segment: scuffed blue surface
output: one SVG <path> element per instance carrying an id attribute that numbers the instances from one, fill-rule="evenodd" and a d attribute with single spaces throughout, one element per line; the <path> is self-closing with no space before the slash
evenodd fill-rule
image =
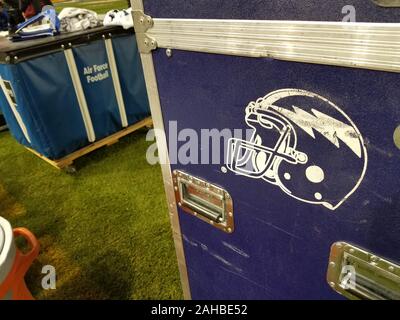
<path id="1" fill-rule="evenodd" d="M 235 233 L 228 235 L 180 211 L 180 218 L 192 297 L 196 299 L 343 299 L 326 284 L 326 273 L 330 246 L 337 241 L 347 241 L 400 263 L 400 196 L 400 182 L 398 175 L 400 152 L 393 143 L 393 132 L 400 123 L 398 74 L 336 67 L 267 60 L 175 51 L 169 60 L 162 49 L 153 54 L 166 129 L 170 120 L 178 120 L 178 129 L 191 128 L 198 132 L 203 128 L 245 128 L 244 109 L 248 103 L 272 91 L 284 88 L 297 88 L 315 92 L 336 103 L 354 121 L 364 138 L 369 157 L 367 173 L 359 189 L 335 212 L 322 207 L 303 203 L 290 197 L 277 188 L 260 180 L 253 180 L 230 173 L 222 174 L 220 165 L 173 165 L 171 169 L 180 169 L 226 188 L 234 198 Z M 187 1 L 145 0 L 145 12 L 153 17 L 162 18 L 293 20 L 320 21 L 341 21 L 344 16 L 341 9 L 348 4 L 355 6 L 357 22 L 400 22 L 400 8 L 379 8 L 371 0 L 336 1 L 304 0 L 273 0 L 269 1 L 219 0 Z M 342 175 L 350 170 L 342 160 L 339 152 L 337 158 L 328 159 L 342 164 Z M 335 187 L 340 188 L 339 178 Z"/>
<path id="2" fill-rule="evenodd" d="M 395 261 L 400 261 L 400 218 L 398 214 L 400 207 L 398 170 L 400 158 L 400 152 L 393 143 L 393 131 L 400 124 L 398 74 L 338 67 L 286 62 L 269 59 L 258 59 L 185 52 L 174 50 L 172 58 L 167 58 L 163 49 L 154 53 L 155 66 L 166 129 L 170 120 L 178 120 L 178 129 L 191 128 L 199 132 L 203 128 L 247 128 L 244 119 L 244 110 L 248 103 L 272 91 L 284 88 L 299 88 L 317 93 L 336 103 L 354 122 L 364 137 L 369 157 L 367 173 L 359 189 L 336 211 L 304 203 L 290 197 L 277 188 L 260 180 L 254 180 L 228 173 L 223 175 L 220 165 L 173 165 L 171 169 L 179 169 L 203 178 L 226 188 L 234 198 L 235 232 L 231 235 L 224 234 L 199 220 L 181 212 L 180 216 L 193 299 L 341 299 L 325 281 L 330 246 L 336 241 L 348 241 Z M 342 158 L 342 152 L 338 149 L 337 157 L 326 160 L 341 163 L 343 172 L 351 173 Z M 247 255 L 240 254 L 225 244 L 235 247 Z M 341 182 L 339 178 L 333 188 L 340 188 Z"/>
<path id="3" fill-rule="evenodd" d="M 386 8 L 378 6 L 370 0 L 354 0 L 350 1 L 344 0 L 254 0 L 249 1 L 245 0 L 203 0 L 199 1 L 177 0 L 172 1 L 166 0 L 144 0 L 145 10 L 146 14 L 159 18 L 185 18 L 208 19 L 238 19 L 261 20 L 276 20 L 341 21 L 346 14 L 341 11 L 347 5 L 355 6 L 358 22 L 400 22 L 400 8 Z"/>

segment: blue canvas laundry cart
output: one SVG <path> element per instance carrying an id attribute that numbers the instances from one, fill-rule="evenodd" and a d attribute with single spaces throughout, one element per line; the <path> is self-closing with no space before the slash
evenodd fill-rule
<path id="1" fill-rule="evenodd" d="M 231 0 L 178 1 L 132 0 L 135 28 L 155 127 L 166 133 L 158 136 L 159 149 L 183 287 L 187 298 L 202 299 L 400 299 L 400 181 L 399 177 L 400 151 L 400 74 L 400 6 L 398 1 L 353 0 L 349 6 L 348 1 L 286 0 L 257 1 Z"/>
<path id="2" fill-rule="evenodd" d="M 120 27 L 103 27 L 94 29 L 34 40 L 12 43 L 4 38 L 0 42 L 0 105 L 13 135 L 22 144 L 49 160 L 57 160 L 58 167 L 72 161 L 70 155 L 88 146 L 101 147 L 103 140 L 117 133 L 119 137 L 132 131 L 132 124 L 136 128 L 149 123 L 149 109 L 143 74 L 133 29 L 125 30 Z M 60 163 L 58 160 L 65 158 L 69 161 Z"/>

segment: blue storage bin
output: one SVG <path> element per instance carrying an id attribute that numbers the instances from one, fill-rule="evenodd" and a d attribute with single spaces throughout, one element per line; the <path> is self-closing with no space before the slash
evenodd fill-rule
<path id="1" fill-rule="evenodd" d="M 1 39 L 0 48 L 0 105 L 12 133 L 18 142 L 34 150 L 50 159 L 59 159 L 93 142 L 108 136 L 149 116 L 150 113 L 140 60 L 137 50 L 134 32 L 117 27 L 103 28 L 21 43 L 13 43 Z"/>

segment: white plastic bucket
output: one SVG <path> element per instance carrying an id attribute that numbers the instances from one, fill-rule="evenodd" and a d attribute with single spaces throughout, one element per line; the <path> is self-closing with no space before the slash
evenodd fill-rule
<path id="1" fill-rule="evenodd" d="M 16 248 L 14 240 L 13 231 L 11 224 L 4 218 L 0 217 L 0 287 L 6 279 L 12 269 L 16 254 Z M 8 292 L 4 297 L 0 297 L 0 300 L 6 300 L 11 299 L 12 292 Z"/>

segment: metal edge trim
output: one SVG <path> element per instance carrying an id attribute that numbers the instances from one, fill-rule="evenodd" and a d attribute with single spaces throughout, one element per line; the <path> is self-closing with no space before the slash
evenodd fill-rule
<path id="1" fill-rule="evenodd" d="M 181 231 L 179 218 L 173 185 L 171 169 L 168 154 L 167 140 L 165 134 L 164 124 L 162 114 L 157 84 L 152 55 L 149 53 L 142 53 L 140 54 L 149 101 L 155 130 L 158 149 L 160 159 L 162 159 L 161 163 L 161 167 L 164 185 L 168 206 L 175 248 L 183 293 L 185 299 L 190 301 L 191 295 L 188 274 Z M 143 11 L 143 4 L 142 0 L 131 0 L 131 3 L 133 11 L 138 10 Z"/>
<path id="2" fill-rule="evenodd" d="M 147 36 L 155 40 L 158 47 L 199 52 L 261 58 L 271 58 L 282 60 L 376 70 L 391 72 L 400 72 L 400 23 L 354 23 L 332 22 L 294 21 L 249 20 L 172 19 L 153 18 L 153 27 L 146 32 Z"/>
<path id="3" fill-rule="evenodd" d="M 128 127 L 128 122 L 126 113 L 126 109 L 122 93 L 121 88 L 118 71 L 116 63 L 115 58 L 112 41 L 109 37 L 108 39 L 105 38 L 104 40 L 108 59 L 109 61 L 113 84 L 116 97 L 121 120 L 122 127 Z"/>

